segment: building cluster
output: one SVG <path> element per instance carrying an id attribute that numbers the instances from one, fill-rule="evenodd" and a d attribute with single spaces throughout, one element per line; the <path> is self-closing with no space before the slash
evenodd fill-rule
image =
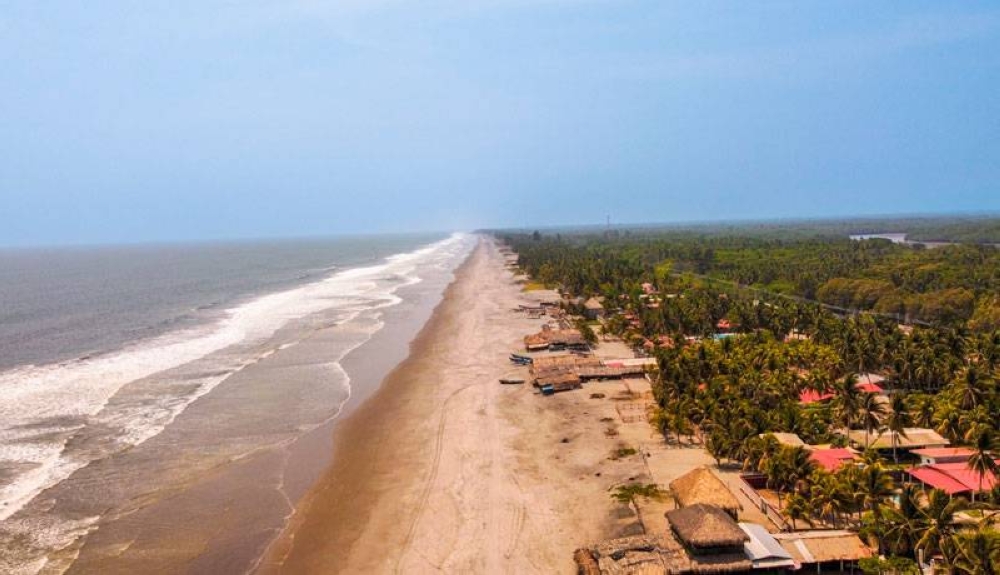
<path id="1" fill-rule="evenodd" d="M 805 568 L 819 570 L 837 570 L 841 572 L 874 553 L 856 534 L 842 530 L 817 530 L 808 532 L 772 533 L 762 525 L 740 519 L 742 509 L 738 500 L 725 483 L 710 470 L 702 466 L 669 483 L 676 508 L 665 512 L 668 528 L 662 532 L 614 539 L 578 550 L 574 555 L 580 573 L 588 575 L 627 575 L 764 574 L 790 573 Z"/>

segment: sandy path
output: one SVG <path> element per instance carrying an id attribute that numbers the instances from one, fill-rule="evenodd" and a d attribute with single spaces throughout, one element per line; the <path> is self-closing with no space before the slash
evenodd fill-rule
<path id="1" fill-rule="evenodd" d="M 606 493 L 609 487 L 641 472 L 641 461 L 609 461 L 608 455 L 618 441 L 605 435 L 608 408 L 579 391 L 546 398 L 534 394 L 529 386 L 500 386 L 496 380 L 513 370 L 506 358 L 524 334 L 536 329 L 541 322 L 510 312 L 523 298 L 492 242 L 485 239 L 461 269 L 440 306 L 412 346 L 411 355 L 387 378 L 379 392 L 338 428 L 335 462 L 325 477 L 305 499 L 288 529 L 261 565 L 261 573 L 575 573 L 571 555 L 576 547 L 617 533 L 616 507 Z"/>

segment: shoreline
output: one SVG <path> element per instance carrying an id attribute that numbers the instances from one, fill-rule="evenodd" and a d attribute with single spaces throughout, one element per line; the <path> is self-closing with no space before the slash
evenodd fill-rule
<path id="1" fill-rule="evenodd" d="M 525 334 L 537 330 L 542 321 L 510 312 L 525 299 L 492 239 L 485 236 L 460 267 L 433 314 L 410 345 L 410 354 L 391 371 L 372 395 L 335 426 L 332 463 L 296 507 L 294 514 L 257 566 L 256 573 L 386 573 L 467 572 L 575 573 L 572 550 L 586 543 L 622 533 L 633 522 L 608 495 L 610 487 L 644 475 L 641 459 L 619 460 L 608 457 L 622 441 L 607 432 L 609 411 L 584 394 L 564 394 L 543 398 L 524 385 L 500 386 L 497 379 L 513 371 L 506 358 Z"/>
<path id="2" fill-rule="evenodd" d="M 460 253 L 455 246 L 433 257 L 420 281 L 408 282 L 395 290 L 395 304 L 365 310 L 346 321 L 339 307 L 294 320 L 264 340 L 133 383 L 114 395 L 114 405 L 139 405 L 163 387 L 162 380 L 183 385 L 212 372 L 212 363 L 232 362 L 237 353 L 254 356 L 255 360 L 227 375 L 212 390 L 187 406 L 163 431 L 140 444 L 93 460 L 47 491 L 10 522 L 0 524 L 0 542 L 11 542 L 0 555 L 0 571 L 35 572 L 29 561 L 46 560 L 45 572 L 90 573 L 130 573 L 142 568 L 153 572 L 238 573 L 249 571 L 283 527 L 297 502 L 322 474 L 332 456 L 333 426 L 371 393 L 408 352 L 409 343 L 427 321 L 453 277 L 453 268 L 466 259 L 473 244 L 467 238 Z M 18 537 L 20 532 L 43 535 L 50 524 L 70 545 Z M 79 438 L 72 445 L 87 449 L 91 444 Z M 344 394 L 344 376 L 350 383 L 349 398 Z"/>
<path id="3" fill-rule="evenodd" d="M 441 300 L 432 312 L 430 317 L 410 343 L 408 355 L 391 370 L 377 387 L 360 402 L 354 401 L 350 409 L 346 404 L 341 417 L 327 428 L 332 436 L 329 457 L 325 471 L 301 499 L 282 531 L 268 546 L 267 550 L 258 560 L 250 572 L 257 573 L 278 573 L 286 570 L 295 571 L 299 555 L 303 553 L 310 555 L 317 552 L 323 541 L 309 541 L 313 531 L 317 529 L 316 518 L 327 507 L 333 494 L 349 493 L 357 487 L 349 486 L 350 479 L 360 479 L 369 471 L 366 467 L 370 461 L 351 449 L 352 444 L 363 441 L 371 426 L 380 426 L 378 420 L 386 413 L 399 408 L 399 397 L 393 395 L 401 385 L 405 385 L 404 374 L 409 365 L 418 360 L 433 343 L 435 332 L 443 321 L 440 311 L 451 299 L 454 288 L 466 276 L 468 267 L 479 249 L 478 245 L 455 271 L 455 278 L 445 290 Z M 323 515 L 323 524 L 338 522 L 337 531 L 341 533 L 348 531 L 339 524 L 337 515 Z M 338 537 L 337 544 L 349 548 L 353 541 L 350 535 Z M 362 516 L 363 512 L 348 506 L 342 513 Z M 345 497 L 345 503 L 360 503 L 358 499 Z M 364 502 L 371 508 L 372 502 Z"/>

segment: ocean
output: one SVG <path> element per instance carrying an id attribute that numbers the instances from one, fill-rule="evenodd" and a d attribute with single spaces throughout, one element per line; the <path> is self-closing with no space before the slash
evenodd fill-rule
<path id="1" fill-rule="evenodd" d="M 310 452 L 309 462 L 290 469 L 289 460 L 307 437 L 314 449 L 328 450 L 330 425 L 352 399 L 359 402 L 398 361 L 476 241 L 473 236 L 456 234 L 146 246 L 0 250 L 0 573 L 96 572 L 114 568 L 108 561 L 153 548 L 188 566 L 203 562 L 206 572 L 225 566 L 245 571 L 280 526 L 327 456 Z M 187 549 L 174 532 L 205 511 L 230 507 L 236 504 L 260 504 L 223 543 L 204 553 Z M 130 522 L 156 510 L 158 525 L 144 540 Z M 223 503 L 197 491 L 222 486 L 230 493 Z M 255 474 L 274 472 L 269 480 L 237 471 L 253 462 Z M 351 367 L 350 354 L 367 358 Z M 375 338 L 381 348 L 364 350 Z M 276 501 L 271 507 L 253 497 Z"/>

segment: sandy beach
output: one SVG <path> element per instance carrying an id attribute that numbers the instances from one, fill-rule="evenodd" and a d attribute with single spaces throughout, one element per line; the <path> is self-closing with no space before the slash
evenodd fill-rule
<path id="1" fill-rule="evenodd" d="M 492 240 L 484 239 L 458 272 L 445 297 L 411 347 L 411 355 L 391 373 L 377 393 L 337 427 L 334 461 L 322 480 L 303 499 L 289 525 L 258 568 L 261 573 L 575 573 L 571 552 L 582 544 L 619 534 L 632 523 L 628 512 L 609 498 L 608 489 L 631 478 L 643 480 L 644 465 L 641 457 L 618 459 L 609 457 L 622 438 L 609 430 L 609 406 L 583 391 L 542 398 L 528 385 L 499 386 L 497 379 L 514 371 L 506 357 L 519 347 L 523 335 L 537 329 L 541 322 L 510 311 L 525 300 Z M 638 433 L 649 433 L 644 423 Z"/>

